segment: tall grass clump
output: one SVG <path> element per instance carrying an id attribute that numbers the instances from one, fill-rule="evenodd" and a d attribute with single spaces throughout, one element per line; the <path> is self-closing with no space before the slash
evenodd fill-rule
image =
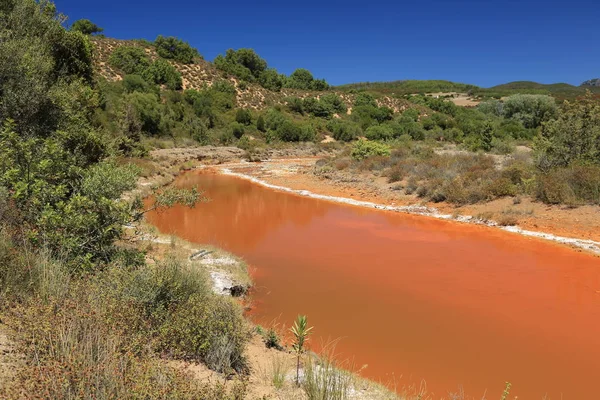
<path id="1" fill-rule="evenodd" d="M 354 381 L 353 375 L 349 372 L 341 368 L 335 358 L 335 345 L 327 345 L 320 356 L 311 355 L 307 357 L 304 369 L 304 375 L 301 386 L 309 400 L 343 400 L 348 398 L 350 390 Z"/>

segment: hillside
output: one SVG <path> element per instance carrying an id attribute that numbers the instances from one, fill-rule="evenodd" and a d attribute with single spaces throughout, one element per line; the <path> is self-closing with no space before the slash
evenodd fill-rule
<path id="1" fill-rule="evenodd" d="M 365 82 L 341 85 L 335 88 L 343 91 L 356 90 L 368 90 L 377 91 L 383 93 L 391 93 L 400 95 L 409 94 L 443 92 L 470 92 L 468 91 L 479 89 L 477 86 L 473 85 L 442 80 L 401 80 L 389 82 Z"/>
<path id="2" fill-rule="evenodd" d="M 211 87 L 216 81 L 228 80 L 236 89 L 236 103 L 237 107 L 257 110 L 261 110 L 274 105 L 286 105 L 286 97 L 297 97 L 303 99 L 309 97 L 319 97 L 322 92 L 287 88 L 283 88 L 279 92 L 266 89 L 255 83 L 248 83 L 240 84 L 239 79 L 218 70 L 213 63 L 197 58 L 193 64 L 185 64 L 170 60 L 168 61 L 182 74 L 182 90 L 190 89 L 201 90 L 205 87 Z M 142 48 L 153 60 L 159 58 L 153 46 L 148 42 L 136 40 L 120 40 L 108 38 L 93 37 L 94 47 L 94 68 L 97 73 L 109 81 L 119 81 L 123 79 L 124 74 L 110 65 L 109 60 L 110 56 L 115 49 L 122 46 L 134 46 Z M 389 107 L 396 112 L 406 109 L 412 105 L 404 100 L 383 95 L 376 100 L 379 106 Z M 339 94 L 349 108 L 353 104 L 355 95 L 341 90 L 327 91 Z"/>

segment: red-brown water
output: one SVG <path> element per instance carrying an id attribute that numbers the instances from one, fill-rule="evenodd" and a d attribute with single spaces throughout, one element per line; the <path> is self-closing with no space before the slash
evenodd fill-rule
<path id="1" fill-rule="evenodd" d="M 214 244 L 245 258 L 252 267 L 255 286 L 253 318 L 263 323 L 276 319 L 289 326 L 298 313 L 306 314 L 314 328 L 313 346 L 320 338 L 342 338 L 336 350 L 354 359 L 356 365 L 369 364 L 363 374 L 388 385 L 427 382 L 428 390 L 440 398 L 462 386 L 468 395 L 480 398 L 486 390 L 488 399 L 499 398 L 506 380 L 513 384 L 511 395 L 518 395 L 520 399 L 540 399 L 547 394 L 550 399 L 598 399 L 600 378 L 600 258 L 537 239 L 531 239 L 489 228 L 342 205 L 275 191 L 233 177 L 189 172 L 178 179 L 177 185 L 201 187 L 211 201 L 192 209 L 177 207 L 148 217 L 162 232 L 173 234 L 193 242 Z"/>

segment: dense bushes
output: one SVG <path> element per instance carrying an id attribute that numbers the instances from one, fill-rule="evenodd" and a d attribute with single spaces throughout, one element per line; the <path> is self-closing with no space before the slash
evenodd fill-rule
<path id="1" fill-rule="evenodd" d="M 155 39 L 154 45 L 159 56 L 168 59 L 172 59 L 184 64 L 192 64 L 195 58 L 201 57 L 198 50 L 192 47 L 186 42 L 174 37 L 164 37 L 160 35 Z"/>
<path id="2" fill-rule="evenodd" d="M 110 65 L 120 70 L 125 74 L 134 74 L 142 77 L 151 84 L 165 85 L 172 90 L 177 90 L 181 89 L 182 83 L 182 78 L 180 72 L 167 61 L 163 59 L 158 59 L 152 63 L 150 58 L 146 53 L 143 48 L 135 46 L 121 46 L 113 51 L 109 59 Z"/>
<path id="3" fill-rule="evenodd" d="M 149 57 L 146 53 L 143 48 L 136 46 L 119 46 L 110 54 L 109 61 L 110 65 L 120 70 L 125 74 L 130 74 L 143 75 L 146 70 L 150 67 L 151 61 Z"/>
<path id="4" fill-rule="evenodd" d="M 273 68 L 268 68 L 267 62 L 258 55 L 253 49 L 246 48 L 242 48 L 237 50 L 229 49 L 225 52 L 225 55 L 219 55 L 215 58 L 214 63 L 217 68 L 242 80 L 248 82 L 257 82 L 267 89 L 275 91 L 279 91 L 283 87 L 310 90 L 326 90 L 330 86 L 323 80 L 316 80 L 309 71 L 304 69 L 298 69 L 291 74 L 290 77 L 280 74 Z"/>
<path id="5" fill-rule="evenodd" d="M 356 160 L 362 160 L 369 157 L 376 156 L 390 156 L 390 147 L 386 145 L 381 143 L 363 140 L 357 140 L 352 147 L 351 156 Z"/>
<path id="6" fill-rule="evenodd" d="M 86 35 L 92 35 L 103 32 L 103 29 L 87 19 L 81 19 L 74 22 L 70 28 L 72 31 L 76 31 Z"/>

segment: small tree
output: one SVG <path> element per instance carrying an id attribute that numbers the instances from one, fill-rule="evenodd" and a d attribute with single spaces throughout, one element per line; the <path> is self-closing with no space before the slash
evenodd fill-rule
<path id="1" fill-rule="evenodd" d="M 100 33 L 104 31 L 104 29 L 98 26 L 89 20 L 87 19 L 81 19 L 74 22 L 70 29 L 70 30 L 80 32 L 86 35 L 93 35 L 97 33 Z"/>
<path id="2" fill-rule="evenodd" d="M 297 358 L 297 369 L 296 384 L 299 385 L 299 379 L 300 359 L 301 355 L 305 353 L 305 344 L 310 334 L 313 327 L 308 327 L 307 321 L 307 317 L 304 315 L 300 315 L 299 314 L 294 324 L 290 330 L 293 333 L 294 337 L 293 349 L 296 354 Z"/>
<path id="3" fill-rule="evenodd" d="M 490 122 L 486 122 L 483 129 L 481 136 L 481 148 L 485 151 L 490 151 L 492 148 L 493 132 L 494 130 L 493 126 Z"/>
<path id="4" fill-rule="evenodd" d="M 198 50 L 189 45 L 190 44 L 175 37 L 164 37 L 159 34 L 154 43 L 158 55 L 164 58 L 173 59 L 184 64 L 192 64 L 195 58 L 200 56 Z"/>
<path id="5" fill-rule="evenodd" d="M 256 125 L 258 130 L 262 132 L 266 132 L 265 121 L 262 115 L 260 115 L 257 120 Z"/>
<path id="6" fill-rule="evenodd" d="M 250 111 L 245 109 L 238 109 L 236 115 L 236 122 L 237 122 L 244 125 L 250 125 L 252 122 L 252 117 Z"/>

